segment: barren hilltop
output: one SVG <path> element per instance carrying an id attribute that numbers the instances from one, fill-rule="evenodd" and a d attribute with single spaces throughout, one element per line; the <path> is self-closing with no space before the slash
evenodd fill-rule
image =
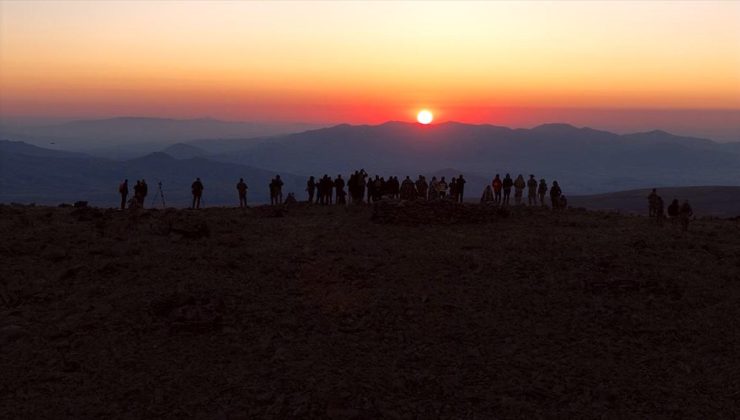
<path id="1" fill-rule="evenodd" d="M 739 416 L 740 379 L 740 226 L 737 221 L 698 219 L 685 234 L 669 223 L 660 228 L 641 217 L 571 210 L 560 212 L 523 208 L 507 211 L 441 203 L 383 204 L 372 207 L 313 207 L 131 211 L 0 206 L 0 231 L 2 235 L 0 274 L 0 410 L 6 418 L 76 418 L 126 416 L 134 418 L 537 418 L 541 417 L 684 418 L 730 418 Z"/>

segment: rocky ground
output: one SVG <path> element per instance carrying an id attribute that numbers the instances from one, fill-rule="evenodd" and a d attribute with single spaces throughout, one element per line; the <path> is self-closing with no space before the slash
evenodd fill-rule
<path id="1" fill-rule="evenodd" d="M 472 206 L 390 204 L 373 209 L 315 207 L 138 211 L 0 206 L 0 401 L 2 418 L 166 417 L 171 418 L 589 418 L 731 418 L 740 416 L 740 227 L 738 220 L 697 220 L 687 234 L 672 226 L 655 227 L 646 218 L 585 211 L 554 213 L 538 209 L 495 210 Z"/>

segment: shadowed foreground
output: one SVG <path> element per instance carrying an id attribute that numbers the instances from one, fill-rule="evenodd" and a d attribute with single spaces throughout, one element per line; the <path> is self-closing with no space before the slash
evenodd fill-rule
<path id="1" fill-rule="evenodd" d="M 570 211 L 562 214 L 523 209 L 508 214 L 449 208 L 430 209 L 428 203 L 418 210 L 424 224 L 413 226 L 413 208 L 382 207 L 374 222 L 369 208 L 294 208 L 281 213 L 269 208 L 148 211 L 133 213 L 110 210 L 0 207 L 2 305 L 0 311 L 0 412 L 7 418 L 109 417 L 344 418 L 640 417 L 729 418 L 739 415 L 740 379 L 740 227 L 737 221 L 700 220 L 685 234 L 669 226 L 654 228 L 645 218 Z"/>

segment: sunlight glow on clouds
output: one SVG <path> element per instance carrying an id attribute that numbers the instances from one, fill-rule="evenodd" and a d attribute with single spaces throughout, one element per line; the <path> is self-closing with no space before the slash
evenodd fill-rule
<path id="1" fill-rule="evenodd" d="M 419 108 L 427 106 L 445 120 L 490 119 L 491 115 L 467 113 L 463 110 L 504 107 L 647 108 L 740 109 L 740 2 L 526 2 L 516 3 L 494 2 L 262 2 L 4 2 L 0 3 L 0 114 L 212 116 L 237 119 L 373 122 L 395 119 L 413 120 Z"/>

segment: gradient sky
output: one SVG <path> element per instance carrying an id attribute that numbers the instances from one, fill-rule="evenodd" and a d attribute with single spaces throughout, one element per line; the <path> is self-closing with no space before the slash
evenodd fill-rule
<path id="1" fill-rule="evenodd" d="M 472 3 L 448 2 L 124 2 L 4 1 L 0 3 L 0 115 L 91 117 L 130 115 L 181 117 L 212 117 L 235 120 L 374 123 L 389 120 L 413 120 L 418 108 L 430 108 L 440 120 L 526 125 L 553 120 L 589 122 L 614 130 L 654 114 L 664 130 L 695 123 L 740 139 L 740 2 L 476 2 Z"/>

